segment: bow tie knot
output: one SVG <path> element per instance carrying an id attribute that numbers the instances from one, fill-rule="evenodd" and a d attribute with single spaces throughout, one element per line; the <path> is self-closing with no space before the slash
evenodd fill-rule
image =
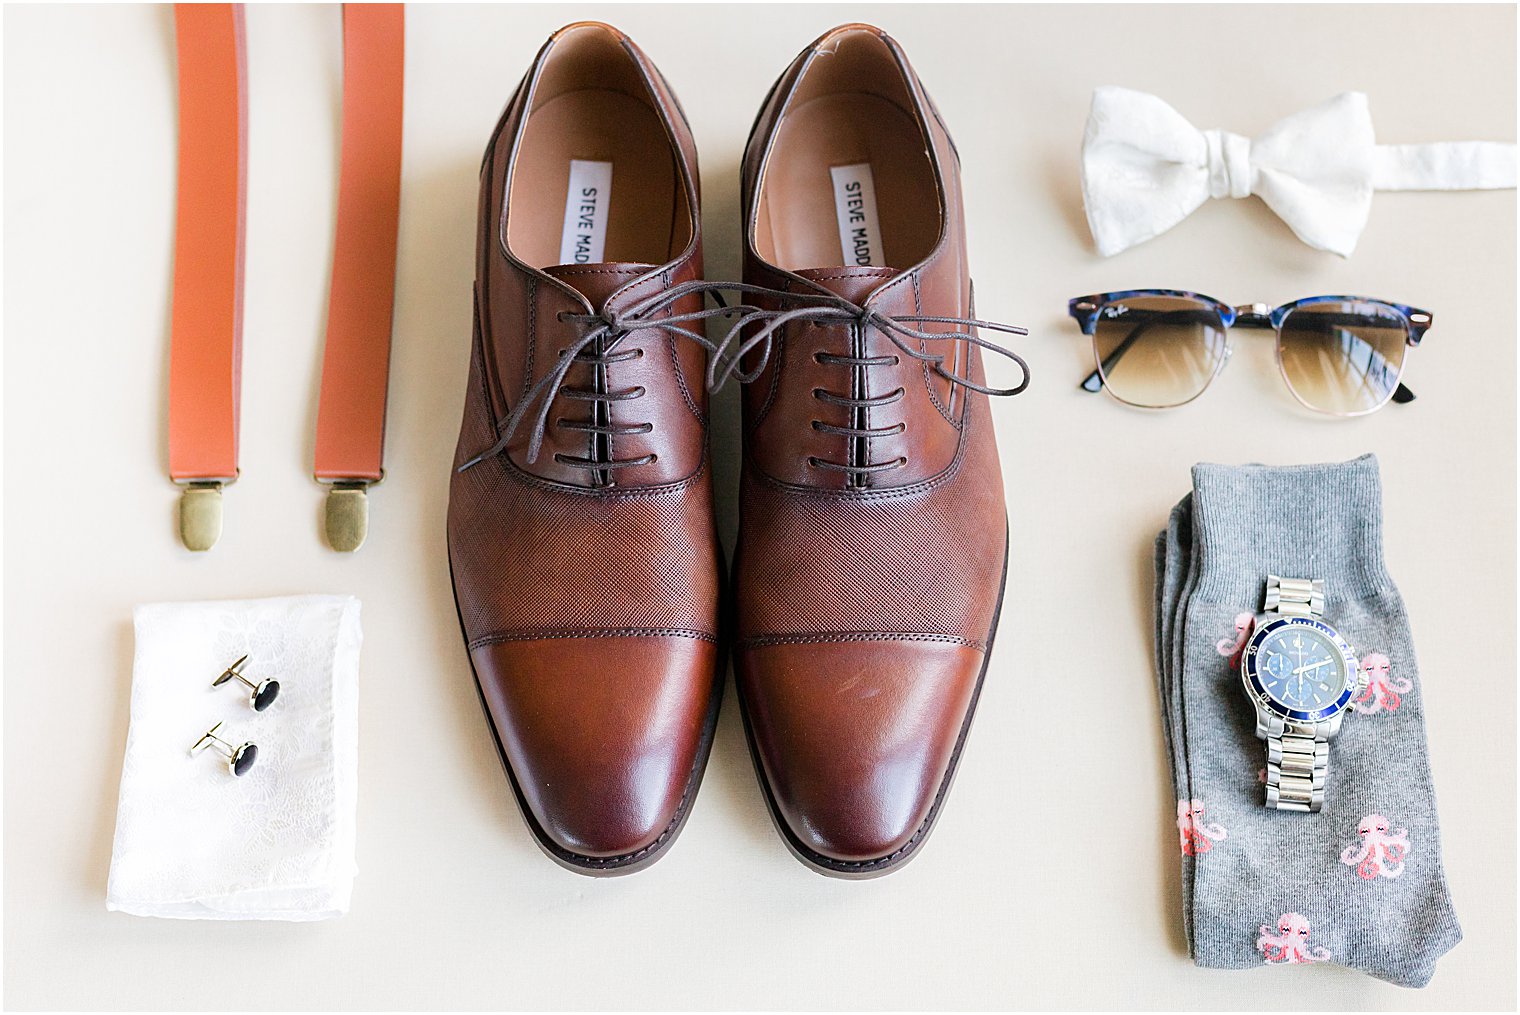
<path id="1" fill-rule="evenodd" d="M 1254 170 L 1250 162 L 1251 140 L 1245 136 L 1218 129 L 1203 131 L 1207 146 L 1209 194 L 1211 198 L 1244 198 L 1251 195 Z"/>

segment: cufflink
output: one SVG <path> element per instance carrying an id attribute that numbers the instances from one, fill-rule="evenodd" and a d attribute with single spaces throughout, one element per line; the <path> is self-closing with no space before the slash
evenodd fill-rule
<path id="1" fill-rule="evenodd" d="M 251 770 L 257 759 L 258 747 L 249 741 L 235 747 L 215 734 L 223 723 L 219 722 L 212 727 L 189 749 L 192 756 L 207 747 L 212 747 L 227 757 L 229 772 L 234 776 L 241 777 Z"/>
<path id="2" fill-rule="evenodd" d="M 256 683 L 249 680 L 241 674 L 241 668 L 246 662 L 249 656 L 245 654 L 220 674 L 213 682 L 212 687 L 218 686 L 234 678 L 246 685 L 252 691 L 249 701 L 251 707 L 256 711 L 264 711 L 276 700 L 280 690 L 280 683 L 273 679 L 266 679 Z"/>

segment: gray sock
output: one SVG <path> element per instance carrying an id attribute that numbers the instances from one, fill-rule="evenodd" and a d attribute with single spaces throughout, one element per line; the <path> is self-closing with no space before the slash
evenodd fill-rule
<path id="1" fill-rule="evenodd" d="M 1191 801 L 1191 794 L 1187 781 L 1187 765 L 1183 750 L 1186 742 L 1185 731 L 1179 728 L 1183 720 L 1180 682 L 1172 678 L 1178 670 L 1173 661 L 1178 651 L 1177 604 L 1184 599 L 1185 588 L 1191 581 L 1192 498 L 1191 493 L 1171 511 L 1167 529 L 1158 535 L 1156 545 L 1157 588 L 1156 639 L 1158 691 L 1161 706 L 1163 737 L 1173 773 L 1174 796 L 1179 802 L 1179 821 L 1183 812 L 1183 801 Z M 1183 849 L 1181 883 L 1185 935 L 1191 955 L 1193 948 L 1191 909 L 1193 854 L 1190 844 L 1184 836 L 1181 840 Z"/>
<path id="2" fill-rule="evenodd" d="M 1177 794 L 1185 923 L 1191 955 L 1201 967 L 1248 968 L 1267 962 L 1326 961 L 1349 966 L 1402 986 L 1423 987 L 1433 975 L 1435 961 L 1462 938 L 1440 862 L 1439 831 L 1425 738 L 1420 680 L 1403 603 L 1382 562 L 1380 485 L 1376 460 L 1370 455 L 1347 463 L 1289 467 L 1196 465 L 1193 494 L 1177 506 L 1157 545 L 1158 687 Z M 1260 610 L 1267 574 L 1326 580 L 1325 619 L 1351 643 L 1373 680 L 1331 744 L 1325 807 L 1316 815 L 1264 808 L 1265 744 L 1254 735 L 1254 715 L 1237 677 L 1241 625 Z"/>

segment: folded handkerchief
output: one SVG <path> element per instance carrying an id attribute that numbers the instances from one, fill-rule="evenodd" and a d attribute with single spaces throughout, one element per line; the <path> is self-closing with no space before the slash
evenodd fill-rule
<path id="1" fill-rule="evenodd" d="M 269 919 L 303 921 L 331 918 L 347 911 L 356 868 L 357 680 L 361 638 L 359 601 L 351 596 L 310 595 L 267 599 L 142 605 L 133 612 L 136 644 L 130 719 L 107 894 L 107 908 L 137 915 L 193 919 Z M 248 741 L 258 746 L 257 764 L 240 779 L 212 752 L 192 757 L 190 747 L 220 719 L 218 735 L 235 746 Z M 252 681 L 275 678 L 281 685 L 277 700 L 262 713 L 249 708 L 247 687 L 240 683 L 211 686 L 220 672 L 246 653 L 244 672 Z"/>

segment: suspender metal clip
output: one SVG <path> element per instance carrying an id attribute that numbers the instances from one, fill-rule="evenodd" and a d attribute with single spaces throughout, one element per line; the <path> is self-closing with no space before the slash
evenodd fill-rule
<path id="1" fill-rule="evenodd" d="M 219 539 L 223 528 L 222 488 L 230 480 L 199 479 L 176 482 L 183 488 L 179 509 L 179 533 L 184 544 L 189 550 L 199 552 L 211 549 Z"/>
<path id="2" fill-rule="evenodd" d="M 327 479 L 317 478 L 318 482 L 329 487 L 325 508 L 325 536 L 332 549 L 342 552 L 354 552 L 362 546 L 367 536 L 368 520 L 367 488 L 382 480 L 354 479 Z"/>

